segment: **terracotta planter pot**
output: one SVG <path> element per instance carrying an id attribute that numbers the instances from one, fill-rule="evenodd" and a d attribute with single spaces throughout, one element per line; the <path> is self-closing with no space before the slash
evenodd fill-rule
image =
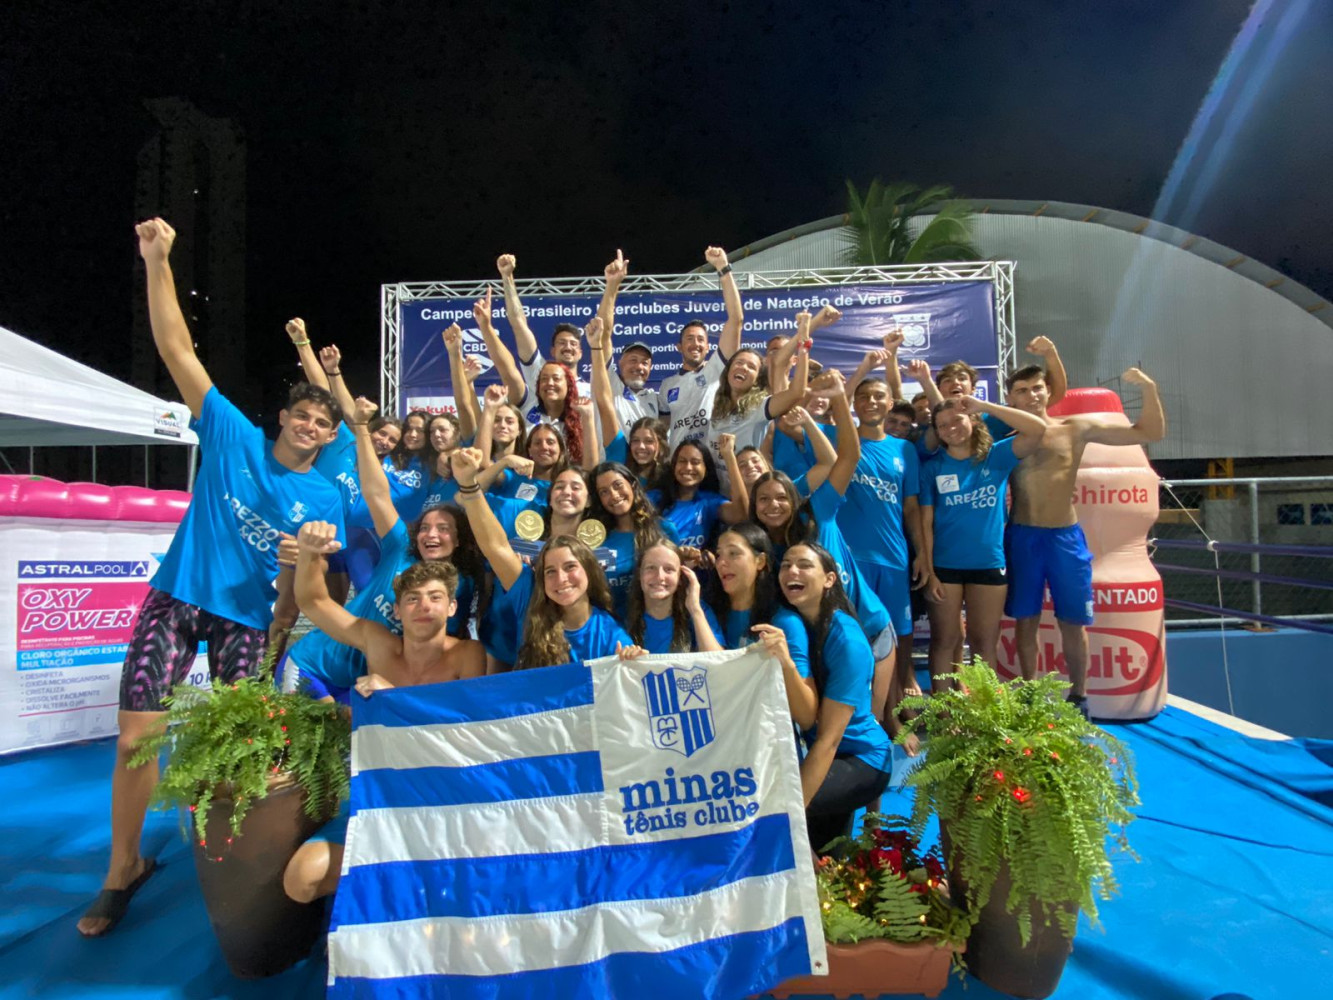
<path id="1" fill-rule="evenodd" d="M 847 997 L 860 994 L 870 998 L 884 994 L 923 994 L 928 997 L 936 997 L 946 986 L 954 948 L 927 942 L 903 944 L 880 939 L 872 939 L 853 944 L 828 944 L 829 975 L 825 977 L 802 977 L 788 980 L 769 992 L 776 998 L 813 994 Z"/>
<path id="2" fill-rule="evenodd" d="M 286 775 L 274 780 L 266 797 L 252 803 L 241 825 L 241 834 L 228 846 L 233 801 L 222 789 L 210 806 L 206 830 L 207 848 L 194 843 L 195 863 L 210 921 L 230 971 L 240 979 L 260 978 L 277 974 L 307 956 L 324 928 L 324 903 L 298 904 L 288 898 L 283 889 L 283 873 L 294 852 L 321 824 L 306 815 L 304 790 Z"/>

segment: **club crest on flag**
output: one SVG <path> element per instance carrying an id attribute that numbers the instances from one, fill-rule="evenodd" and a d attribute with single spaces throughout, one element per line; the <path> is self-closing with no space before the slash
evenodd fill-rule
<path id="1" fill-rule="evenodd" d="M 683 669 L 673 667 L 647 674 L 642 678 L 653 746 L 676 752 L 688 757 L 714 740 L 714 728 L 706 669 L 699 667 Z"/>

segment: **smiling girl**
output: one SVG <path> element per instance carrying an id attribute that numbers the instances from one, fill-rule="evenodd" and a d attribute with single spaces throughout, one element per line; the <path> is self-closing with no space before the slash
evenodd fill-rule
<path id="1" fill-rule="evenodd" d="M 702 605 L 700 583 L 693 571 L 681 563 L 680 551 L 675 544 L 663 539 L 652 545 L 642 553 L 630 590 L 627 628 L 635 643 L 650 653 L 694 651 L 716 651 L 724 648 L 719 640 L 722 630 L 711 610 Z"/>
<path id="2" fill-rule="evenodd" d="M 614 462 L 602 462 L 591 473 L 591 514 L 608 529 L 604 545 L 616 554 L 607 574 L 617 617 L 623 621 L 627 613 L 629 589 L 638 554 L 663 537 L 679 544 L 679 538 L 673 525 L 662 521 L 639 481 L 625 466 Z"/>

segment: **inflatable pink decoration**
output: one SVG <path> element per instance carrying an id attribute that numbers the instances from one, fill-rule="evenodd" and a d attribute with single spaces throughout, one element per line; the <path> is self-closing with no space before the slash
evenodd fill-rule
<path id="1" fill-rule="evenodd" d="M 130 486 L 107 486 L 90 483 L 65 483 L 41 477 L 3 474 L 0 478 L 0 516 L 13 517 L 147 522 L 152 523 L 177 523 L 182 519 L 190 501 L 190 494 L 177 491 L 162 491 Z"/>
<path id="2" fill-rule="evenodd" d="M 1142 446 L 1117 447 L 1088 444 L 1076 479 L 1075 507 L 1093 556 L 1094 624 L 1088 628 L 1089 646 L 1088 698 L 1091 716 L 1103 719 L 1147 719 L 1159 714 L 1167 698 L 1163 584 L 1147 553 L 1146 538 L 1159 516 L 1158 481 Z M 1073 389 L 1049 411 L 1052 416 L 1095 414 L 1123 426 L 1130 426 L 1117 395 L 1104 389 Z M 1041 617 L 1038 642 L 1038 670 L 1066 672 L 1059 633 L 1048 596 Z M 1002 620 L 997 671 L 1008 678 L 1019 673 L 1012 618 Z"/>

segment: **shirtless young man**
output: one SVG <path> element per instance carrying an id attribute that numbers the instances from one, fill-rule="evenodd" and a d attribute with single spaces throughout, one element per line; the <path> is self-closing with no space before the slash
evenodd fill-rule
<path id="1" fill-rule="evenodd" d="M 1082 415 L 1059 418 L 1047 416 L 1049 393 L 1044 371 L 1036 365 L 1015 371 L 1008 379 L 1008 405 L 1038 416 L 1048 424 L 1037 452 L 1022 460 L 1011 475 L 1012 509 L 1005 542 L 1009 587 L 1004 612 L 1016 620 L 1016 643 L 1023 678 L 1036 677 L 1039 623 L 1045 586 L 1049 583 L 1072 689 L 1069 698 L 1087 715 L 1086 694 L 1088 651 L 1086 626 L 1092 624 L 1094 605 L 1090 554 L 1072 502 L 1077 472 L 1088 442 L 1116 446 L 1142 445 L 1162 440 L 1167 426 L 1156 383 L 1138 368 L 1129 368 L 1122 377 L 1126 383 L 1142 386 L 1143 404 L 1139 420 L 1130 427 L 1108 425 L 1096 416 Z"/>
<path id="2" fill-rule="evenodd" d="M 299 529 L 295 588 L 298 605 L 316 627 L 329 636 L 361 651 L 366 656 L 367 673 L 356 680 L 355 691 L 367 698 L 375 691 L 396 687 L 424 685 L 485 675 L 485 655 L 482 643 L 448 635 L 447 622 L 456 609 L 457 571 L 449 562 L 424 560 L 408 568 L 395 579 L 395 610 L 404 631 L 399 637 L 379 623 L 352 615 L 330 597 L 325 581 L 325 557 L 339 550 L 335 526 L 324 522 L 308 522 Z M 284 872 L 284 890 L 295 901 L 308 902 L 334 892 L 339 880 L 347 822 L 346 809 L 297 850 Z"/>

